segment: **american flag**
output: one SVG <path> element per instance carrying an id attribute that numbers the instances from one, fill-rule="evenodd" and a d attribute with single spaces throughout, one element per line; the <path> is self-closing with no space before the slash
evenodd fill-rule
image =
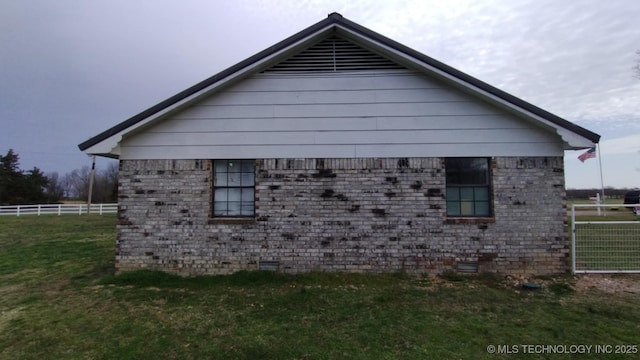
<path id="1" fill-rule="evenodd" d="M 594 146 L 587 151 L 579 156 L 578 155 L 578 159 L 582 162 L 583 162 L 588 159 L 595 158 L 596 156 L 596 149 Z"/>

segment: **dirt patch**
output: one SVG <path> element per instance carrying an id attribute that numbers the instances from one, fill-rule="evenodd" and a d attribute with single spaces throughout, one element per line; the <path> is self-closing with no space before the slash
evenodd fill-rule
<path id="1" fill-rule="evenodd" d="M 616 275 L 594 274 L 590 274 L 586 275 L 575 276 L 575 290 L 582 292 L 594 289 L 609 293 L 623 293 L 640 294 L 640 276 L 636 275 Z"/>
<path id="2" fill-rule="evenodd" d="M 9 322 L 19 317 L 23 311 L 24 307 L 17 307 L 19 308 L 15 308 L 8 310 L 4 311 L 0 311 L 0 332 L 4 331 L 5 327 L 9 324 Z"/>
<path id="3" fill-rule="evenodd" d="M 26 286 L 22 285 L 20 285 L 15 284 L 15 285 L 0 286 L 0 298 L 5 298 L 13 294 L 18 293 L 24 290 Z"/>
<path id="4" fill-rule="evenodd" d="M 592 290 L 597 290 L 612 294 L 628 293 L 633 294 L 640 294 L 640 275 L 636 274 L 583 274 L 583 275 L 551 277 L 547 278 L 541 278 L 522 276 L 506 276 L 507 283 L 517 287 L 526 282 L 539 284 L 544 288 L 548 288 L 558 284 L 566 284 L 578 292 L 586 292 Z"/>

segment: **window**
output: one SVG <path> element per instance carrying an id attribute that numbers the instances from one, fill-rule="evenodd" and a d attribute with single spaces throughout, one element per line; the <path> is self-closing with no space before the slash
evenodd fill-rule
<path id="1" fill-rule="evenodd" d="M 489 158 L 445 158 L 446 180 L 446 192 L 447 216 L 472 217 L 486 217 L 491 215 L 490 196 L 490 183 L 489 162 Z"/>
<path id="2" fill-rule="evenodd" d="M 255 173 L 254 168 L 255 160 L 214 160 L 213 209 L 213 217 L 250 217 L 254 216 L 254 183 Z"/>

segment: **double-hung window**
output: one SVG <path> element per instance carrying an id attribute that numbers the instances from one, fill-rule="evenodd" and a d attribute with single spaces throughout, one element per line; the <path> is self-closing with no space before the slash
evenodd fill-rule
<path id="1" fill-rule="evenodd" d="M 490 159 L 486 158 L 445 158 L 446 184 L 446 195 L 447 215 L 453 217 L 487 217 L 491 215 L 490 166 Z"/>
<path id="2" fill-rule="evenodd" d="M 255 164 L 255 160 L 213 160 L 214 175 L 213 188 L 213 217 L 254 217 L 254 198 L 255 172 L 254 168 Z"/>

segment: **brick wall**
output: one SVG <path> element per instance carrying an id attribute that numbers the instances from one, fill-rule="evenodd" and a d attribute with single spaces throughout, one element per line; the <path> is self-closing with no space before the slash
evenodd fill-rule
<path id="1" fill-rule="evenodd" d="M 118 271 L 146 268 L 158 269 L 185 275 L 229 273 L 246 269 L 257 269 L 262 261 L 277 261 L 282 272 L 320 271 L 376 272 L 384 271 L 433 272 L 477 266 L 479 271 L 547 274 L 567 271 L 568 252 L 563 165 L 563 157 L 500 157 L 492 160 L 493 217 L 469 221 L 446 217 L 444 158 L 336 159 L 262 159 L 256 161 L 256 218 L 248 220 L 211 220 L 211 162 L 207 160 L 121 160 L 119 189 L 120 203 L 116 263 Z"/>

